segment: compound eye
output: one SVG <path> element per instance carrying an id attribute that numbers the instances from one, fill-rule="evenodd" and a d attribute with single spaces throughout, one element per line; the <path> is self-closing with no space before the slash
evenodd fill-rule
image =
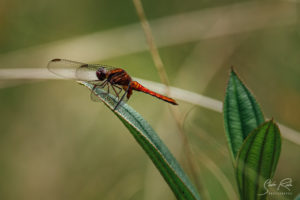
<path id="1" fill-rule="evenodd" d="M 96 74 L 98 79 L 102 81 L 106 78 L 106 76 L 103 70 L 104 69 L 99 68 L 101 69 L 97 70 Z"/>

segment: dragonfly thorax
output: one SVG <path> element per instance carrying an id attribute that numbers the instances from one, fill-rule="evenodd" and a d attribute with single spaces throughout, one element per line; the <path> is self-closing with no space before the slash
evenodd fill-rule
<path id="1" fill-rule="evenodd" d="M 98 79 L 102 81 L 106 79 L 107 70 L 104 68 L 103 67 L 99 68 L 96 72 L 96 75 Z"/>

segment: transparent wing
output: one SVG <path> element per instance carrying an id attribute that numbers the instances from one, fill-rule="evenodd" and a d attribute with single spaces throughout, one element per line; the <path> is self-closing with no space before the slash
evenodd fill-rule
<path id="1" fill-rule="evenodd" d="M 89 81 L 87 82 L 94 81 L 99 82 L 99 81 L 96 75 L 96 71 L 101 67 L 107 68 L 109 70 L 114 68 L 112 67 L 101 65 L 91 64 L 87 64 L 75 61 L 73 61 L 65 59 L 54 59 L 49 62 L 47 67 L 49 71 L 50 71 L 59 76 L 68 79 L 78 80 L 85 81 Z"/>

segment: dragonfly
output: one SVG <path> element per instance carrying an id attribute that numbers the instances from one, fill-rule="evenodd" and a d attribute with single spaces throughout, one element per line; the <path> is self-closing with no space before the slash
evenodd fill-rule
<path id="1" fill-rule="evenodd" d="M 49 71 L 61 77 L 68 79 L 73 79 L 79 81 L 84 81 L 89 83 L 93 85 L 91 93 L 91 100 L 96 101 L 100 99 L 95 96 L 95 91 L 97 88 L 106 89 L 106 94 L 113 94 L 119 100 L 114 108 L 115 111 L 122 101 L 128 101 L 134 91 L 142 92 L 148 94 L 173 105 L 178 105 L 178 103 L 173 99 L 163 95 L 155 92 L 145 87 L 136 81 L 134 81 L 128 73 L 124 69 L 105 65 L 93 64 L 87 64 L 70 60 L 57 58 L 50 61 L 49 62 L 47 67 Z"/>

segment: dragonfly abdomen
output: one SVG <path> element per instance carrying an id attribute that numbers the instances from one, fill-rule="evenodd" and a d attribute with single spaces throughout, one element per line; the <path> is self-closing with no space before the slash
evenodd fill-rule
<path id="1" fill-rule="evenodd" d="M 174 105 L 178 105 L 176 101 L 173 99 L 157 93 L 153 91 L 148 89 L 149 88 L 146 88 L 137 82 L 136 81 L 132 81 L 130 85 L 130 87 L 134 90 L 143 92 L 153 96 L 169 103 L 170 103 Z"/>

